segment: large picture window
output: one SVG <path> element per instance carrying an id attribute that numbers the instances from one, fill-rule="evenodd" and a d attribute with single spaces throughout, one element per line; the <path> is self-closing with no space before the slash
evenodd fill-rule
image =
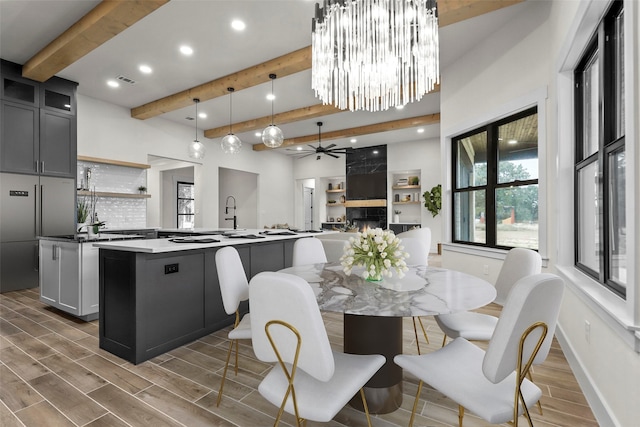
<path id="1" fill-rule="evenodd" d="M 523 247 L 538 250 L 538 123 L 537 108 L 532 108 L 452 139 L 453 159 L 453 230 L 454 242 L 501 248 Z"/>
<path id="2" fill-rule="evenodd" d="M 615 1 L 603 20 L 575 72 L 575 104 L 576 156 L 575 163 L 576 257 L 575 262 L 577 267 L 622 297 L 626 295 L 627 251 L 625 205 L 625 132 L 624 109 L 624 39 L 623 26 L 624 20 L 623 5 L 621 1 Z"/>

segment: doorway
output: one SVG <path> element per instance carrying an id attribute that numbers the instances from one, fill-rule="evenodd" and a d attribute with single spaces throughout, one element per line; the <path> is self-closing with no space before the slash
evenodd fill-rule
<path id="1" fill-rule="evenodd" d="M 313 204 L 314 188 L 304 186 L 303 189 L 304 216 L 304 230 L 310 230 L 314 229 L 313 212 Z"/>

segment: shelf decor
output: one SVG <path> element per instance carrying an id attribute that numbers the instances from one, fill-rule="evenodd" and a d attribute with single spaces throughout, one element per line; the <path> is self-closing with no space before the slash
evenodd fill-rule
<path id="1" fill-rule="evenodd" d="M 384 276 L 388 277 L 392 277 L 392 270 L 395 270 L 400 279 L 408 269 L 405 260 L 408 254 L 404 252 L 399 238 L 397 238 L 393 232 L 377 228 L 375 229 L 370 229 L 364 232 L 358 232 L 355 236 L 350 238 L 345 245 L 344 251 L 340 260 L 346 275 L 351 275 L 352 271 L 354 267 L 364 267 L 364 271 L 360 274 L 365 280 L 372 281 L 378 281 L 382 280 Z"/>

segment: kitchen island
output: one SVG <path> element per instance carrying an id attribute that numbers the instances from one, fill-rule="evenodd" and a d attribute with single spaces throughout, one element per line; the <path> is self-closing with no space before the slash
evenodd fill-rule
<path id="1" fill-rule="evenodd" d="M 167 238 L 127 241 L 99 242 L 95 244 L 99 249 L 99 323 L 100 327 L 99 340 L 101 348 L 133 363 L 137 364 L 211 333 L 233 323 L 234 318 L 224 311 L 215 262 L 215 253 L 221 247 L 232 245 L 238 250 L 248 279 L 263 271 L 276 271 L 291 266 L 294 241 L 300 238 L 316 236 L 321 233 L 296 233 L 285 230 L 230 230 L 224 232 Z M 249 311 L 246 303 L 240 307 L 243 312 Z"/>

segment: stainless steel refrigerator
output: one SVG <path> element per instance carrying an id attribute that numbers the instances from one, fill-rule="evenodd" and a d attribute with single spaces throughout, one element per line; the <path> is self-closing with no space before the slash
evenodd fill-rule
<path id="1" fill-rule="evenodd" d="M 38 236 L 48 236 L 73 234 L 75 226 L 75 198 L 76 188 L 74 179 L 0 173 L 0 292 L 38 287 Z"/>

